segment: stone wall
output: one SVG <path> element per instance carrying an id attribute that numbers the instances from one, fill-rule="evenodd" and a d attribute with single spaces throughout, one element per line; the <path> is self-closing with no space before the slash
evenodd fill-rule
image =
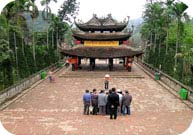
<path id="1" fill-rule="evenodd" d="M 49 71 L 50 70 L 54 71 L 58 69 L 58 64 L 53 64 L 55 65 L 52 65 L 42 70 L 35 74 L 34 74 L 27 78 L 21 81 L 16 84 L 13 85 L 8 88 L 3 90 L 4 91 L 0 91 L 0 104 L 2 104 L 6 101 L 16 96 L 25 90 L 29 88 L 35 83 L 41 80 L 41 72 L 45 71 Z"/>
<path id="2" fill-rule="evenodd" d="M 170 76 L 166 74 L 161 71 L 158 71 L 160 70 L 154 68 L 150 65 L 144 62 L 142 62 L 138 60 L 137 63 L 139 64 L 149 72 L 153 77 L 155 74 L 156 73 L 160 73 L 160 81 L 161 81 L 176 92 L 179 93 L 181 89 L 182 88 L 186 88 L 184 89 L 188 90 L 188 100 L 192 102 L 193 102 L 193 89 L 188 86 L 187 86 L 176 80 Z"/>

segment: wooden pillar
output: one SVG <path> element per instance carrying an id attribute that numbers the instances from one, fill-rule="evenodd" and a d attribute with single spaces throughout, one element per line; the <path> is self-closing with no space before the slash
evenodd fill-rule
<path id="1" fill-rule="evenodd" d="M 109 58 L 109 71 L 113 71 L 113 58 Z"/>
<path id="2" fill-rule="evenodd" d="M 123 57 L 123 66 L 124 68 L 126 64 L 125 61 L 125 57 Z"/>
<path id="3" fill-rule="evenodd" d="M 95 58 L 90 58 L 90 71 L 93 71 L 95 67 Z"/>
<path id="4" fill-rule="evenodd" d="M 90 57 L 89 59 L 89 64 L 90 68 L 89 66 L 90 71 L 92 71 L 92 61 Z"/>
<path id="5" fill-rule="evenodd" d="M 72 67 L 72 71 L 75 71 L 75 64 L 73 62 Z"/>
<path id="6" fill-rule="evenodd" d="M 93 71 L 94 70 L 96 65 L 95 58 L 93 58 L 93 69 L 94 67 Z"/>
<path id="7" fill-rule="evenodd" d="M 131 72 L 132 66 L 132 58 L 131 57 L 127 57 L 126 68 L 128 71 L 129 72 Z"/>
<path id="8" fill-rule="evenodd" d="M 78 69 L 78 57 L 74 57 L 70 59 L 70 63 L 72 64 L 72 71 L 74 71 Z"/>
<path id="9" fill-rule="evenodd" d="M 78 57 L 78 66 L 82 65 L 81 64 L 81 57 Z"/>

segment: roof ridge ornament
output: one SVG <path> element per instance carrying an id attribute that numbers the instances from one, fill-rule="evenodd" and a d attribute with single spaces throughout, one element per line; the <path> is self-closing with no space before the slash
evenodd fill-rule
<path id="1" fill-rule="evenodd" d="M 77 20 L 76 18 L 75 24 L 79 29 L 83 31 L 88 32 L 101 31 L 99 32 L 108 31 L 112 32 L 114 31 L 116 32 L 121 31 L 126 27 L 127 27 L 129 19 L 129 16 L 123 21 L 120 22 L 113 18 L 111 14 L 107 14 L 106 17 L 102 16 L 103 17 L 97 17 L 97 15 L 95 14 L 93 14 L 93 17 L 88 21 L 84 23 L 81 21 L 76 22 Z"/>
<path id="2" fill-rule="evenodd" d="M 131 28 L 129 29 L 129 33 L 133 33 L 134 29 L 134 25 L 131 25 Z"/>
<path id="3" fill-rule="evenodd" d="M 110 13 L 106 16 L 108 16 L 108 18 L 112 18 L 112 14 Z"/>
<path id="4" fill-rule="evenodd" d="M 97 15 L 95 14 L 93 14 L 93 18 L 97 18 Z"/>
<path id="5" fill-rule="evenodd" d="M 109 25 L 117 25 L 118 22 L 114 19 L 113 20 L 112 15 L 113 14 L 109 13 L 106 18 L 105 17 L 102 25 L 106 26 Z"/>

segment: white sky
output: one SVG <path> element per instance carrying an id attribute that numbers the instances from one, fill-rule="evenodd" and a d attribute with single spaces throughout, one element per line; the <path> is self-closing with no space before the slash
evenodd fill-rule
<path id="1" fill-rule="evenodd" d="M 113 17 L 120 21 L 129 16 L 132 18 L 130 19 L 135 19 L 141 17 L 144 10 L 144 6 L 146 2 L 146 0 L 78 0 L 80 3 L 80 9 L 79 14 L 77 18 L 82 20 L 85 21 L 89 20 L 92 16 L 94 12 L 96 14 L 100 17 L 101 16 L 107 16 L 107 14 L 111 13 Z M 51 2 L 49 6 L 52 8 L 52 12 L 57 13 L 58 10 L 60 6 L 63 2 L 65 0 L 58 0 L 57 4 L 53 2 Z M 187 10 L 188 14 L 192 16 L 193 16 L 193 1 L 191 0 L 180 0 L 185 3 L 190 7 Z M 38 4 L 40 0 L 36 0 L 37 4 Z"/>
<path id="2" fill-rule="evenodd" d="M 92 16 L 94 12 L 96 14 L 100 17 L 101 16 L 107 16 L 107 14 L 111 13 L 113 17 L 120 21 L 129 16 L 133 19 L 141 17 L 144 9 L 144 7 L 146 0 L 78 0 L 80 3 L 80 9 L 79 14 L 77 18 L 82 20 L 85 21 L 89 20 Z M 51 2 L 49 6 L 51 7 L 53 13 L 57 13 L 58 10 L 62 4 L 64 0 L 58 0 L 58 2 L 57 3 Z M 188 14 L 192 16 L 193 16 L 193 1 L 191 0 L 180 0 L 185 3 L 190 7 L 187 10 Z M 45 7 L 41 7 L 40 2 L 42 0 L 36 0 L 36 4 L 37 4 L 40 10 L 41 10 Z M 5 1 L 11 1 L 9 0 L 0 0 L 0 10 L 4 5 Z"/>

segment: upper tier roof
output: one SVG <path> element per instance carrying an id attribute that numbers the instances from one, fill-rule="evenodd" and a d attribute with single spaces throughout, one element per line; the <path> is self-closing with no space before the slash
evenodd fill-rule
<path id="1" fill-rule="evenodd" d="M 118 32 L 116 31 L 121 31 L 127 26 L 129 18 L 127 21 L 125 19 L 124 22 L 118 22 L 114 19 L 112 17 L 110 13 L 107 17 L 103 18 L 98 18 L 95 13 L 92 18 L 87 22 L 86 23 L 76 22 L 75 20 L 75 23 L 78 28 L 83 31 L 114 31 Z"/>

